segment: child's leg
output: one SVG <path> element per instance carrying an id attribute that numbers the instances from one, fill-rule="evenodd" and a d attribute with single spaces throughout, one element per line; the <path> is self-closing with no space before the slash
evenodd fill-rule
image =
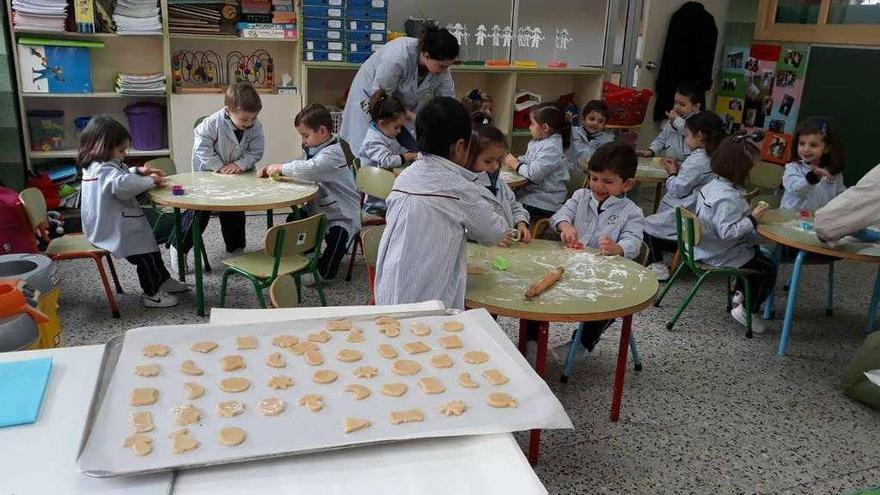
<path id="1" fill-rule="evenodd" d="M 244 212 L 220 212 L 219 215 L 222 235 L 225 243 L 227 252 L 231 253 L 246 247 L 246 218 Z"/>
<path id="2" fill-rule="evenodd" d="M 524 209 L 529 213 L 530 217 L 530 224 L 534 225 L 538 220 L 546 218 L 548 219 L 553 216 L 555 212 L 550 211 L 535 207 L 529 205 L 523 204 Z"/>
<path id="3" fill-rule="evenodd" d="M 676 252 L 678 248 L 676 240 L 665 239 L 653 236 L 647 233 L 643 234 L 644 241 L 650 249 L 649 264 L 654 263 L 662 263 L 664 260 L 664 252 Z"/>
<path id="4" fill-rule="evenodd" d="M 152 296 L 157 293 L 164 282 L 170 278 L 170 274 L 166 268 L 159 252 L 155 252 L 132 255 L 125 259 L 136 266 L 139 282 L 145 295 Z"/>
<path id="5" fill-rule="evenodd" d="M 318 270 L 322 278 L 326 280 L 333 279 L 336 275 L 340 264 L 347 251 L 349 234 L 342 226 L 333 226 L 328 229 L 324 239 L 326 246 L 318 262 Z"/>
<path id="6" fill-rule="evenodd" d="M 752 293 L 751 295 L 752 313 L 758 312 L 760 307 L 767 298 L 772 289 L 775 285 L 777 273 L 777 267 L 773 260 L 766 256 L 760 249 L 756 248 L 755 255 L 751 260 L 741 267 L 756 271 L 757 273 L 747 275 Z M 744 288 L 741 282 L 737 281 L 736 290 L 744 292 Z"/>
<path id="7" fill-rule="evenodd" d="M 581 322 L 580 326 L 583 330 L 581 334 L 581 345 L 586 348 L 590 352 L 592 352 L 602 335 L 613 322 L 615 320 L 605 320 L 585 322 Z"/>
<path id="8" fill-rule="evenodd" d="M 182 236 L 180 248 L 184 254 L 188 253 L 192 247 L 193 243 L 192 234 L 192 227 L 194 216 L 198 214 L 200 230 L 203 234 L 210 220 L 211 214 L 207 211 L 203 211 L 185 210 L 182 214 L 181 226 Z M 171 245 L 174 246 L 176 241 L 172 235 Z"/>

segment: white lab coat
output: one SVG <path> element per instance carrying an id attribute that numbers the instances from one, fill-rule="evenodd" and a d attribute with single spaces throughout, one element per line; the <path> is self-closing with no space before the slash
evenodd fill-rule
<path id="1" fill-rule="evenodd" d="M 615 141 L 615 137 L 613 133 L 604 130 L 593 135 L 589 135 L 583 126 L 577 126 L 572 128 L 572 143 L 567 154 L 572 167 L 579 167 L 586 173 L 588 168 L 580 162 L 586 161 L 593 155 L 598 148 L 605 144 L 611 143 Z"/>
<path id="2" fill-rule="evenodd" d="M 640 254 L 642 244 L 644 221 L 642 210 L 630 199 L 623 197 L 608 197 L 600 206 L 589 189 L 584 188 L 577 191 L 549 221 L 556 229 L 558 224 L 564 221 L 571 223 L 578 233 L 578 241 L 586 247 L 597 248 L 602 237 L 606 236 L 623 248 L 625 258 L 634 259 Z"/>
<path id="3" fill-rule="evenodd" d="M 676 225 L 676 207 L 682 207 L 694 211 L 699 189 L 717 177 L 711 170 L 711 159 L 702 147 L 692 152 L 682 164 L 677 175 L 669 176 L 666 181 L 666 192 L 655 214 L 648 216 L 645 220 L 645 232 L 655 237 L 664 239 L 675 240 L 677 236 Z"/>
<path id="4" fill-rule="evenodd" d="M 650 145 L 649 149 L 653 151 L 655 156 L 663 156 L 674 159 L 680 162 L 685 160 L 691 151 L 685 143 L 684 129 L 686 119 L 692 114 L 685 116 L 679 116 L 673 121 L 667 120 L 663 122 L 660 132 Z"/>
<path id="5" fill-rule="evenodd" d="M 817 183 L 811 184 L 807 181 L 806 176 L 812 170 L 809 164 L 801 162 L 791 162 L 786 165 L 783 178 L 784 193 L 781 200 L 781 208 L 798 210 L 802 209 L 813 210 L 821 208 L 845 190 L 843 174 L 837 174 L 830 177 L 821 177 Z"/>
<path id="6" fill-rule="evenodd" d="M 755 225 L 749 217 L 750 211 L 749 205 L 745 199 L 743 190 L 734 186 L 730 181 L 719 177 L 702 187 L 698 194 L 696 210 L 702 229 L 702 240 L 695 248 L 695 258 L 712 266 L 742 267 L 755 256 L 755 247 L 759 241 Z"/>
<path id="7" fill-rule="evenodd" d="M 554 134 L 543 139 L 529 141 L 526 154 L 518 158 L 520 164 L 517 168 L 518 173 L 529 180 L 529 184 L 517 191 L 517 196 L 521 203 L 548 211 L 553 212 L 557 211 L 565 201 L 567 194 L 567 183 L 569 179 L 568 160 L 563 149 L 562 138 L 559 134 Z"/>
<path id="8" fill-rule="evenodd" d="M 237 139 L 234 132 L 235 128 L 223 108 L 203 120 L 194 130 L 194 139 L 192 159 L 192 171 L 217 171 L 226 164 L 235 163 L 244 171 L 254 169 L 257 162 L 262 159 L 264 148 L 264 139 L 261 121 L 256 121 L 252 126 L 244 131 L 241 141 Z"/>
<path id="9" fill-rule="evenodd" d="M 495 195 L 503 209 L 503 213 L 508 225 L 511 229 L 516 228 L 517 224 L 521 222 L 529 224 L 530 216 L 528 212 L 516 198 L 515 194 L 511 188 L 501 179 L 496 177 L 496 191 Z M 491 184 L 491 179 L 487 173 L 484 172 L 477 174 L 479 183 L 488 188 Z"/>

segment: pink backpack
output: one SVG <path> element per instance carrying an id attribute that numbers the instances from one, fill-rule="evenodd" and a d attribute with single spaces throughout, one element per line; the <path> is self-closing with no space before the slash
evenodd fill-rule
<path id="1" fill-rule="evenodd" d="M 11 189 L 0 187 L 0 255 L 15 253 L 34 253 L 38 252 L 35 236 L 30 226 L 23 207 L 16 192 Z"/>

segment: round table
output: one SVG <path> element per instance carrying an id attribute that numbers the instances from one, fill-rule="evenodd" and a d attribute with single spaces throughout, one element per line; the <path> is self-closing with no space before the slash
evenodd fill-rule
<path id="1" fill-rule="evenodd" d="M 472 243 L 468 243 L 468 265 L 485 268 L 484 274 L 468 276 L 465 303 L 468 308 L 485 308 L 492 314 L 520 319 L 519 345 L 521 352 L 525 351 L 527 321 L 536 322 L 539 329 L 538 350 L 535 368 L 539 376 L 544 376 L 546 362 L 549 322 L 578 322 L 623 318 L 611 409 L 611 421 L 618 421 L 632 325 L 632 315 L 650 306 L 657 294 L 659 285 L 655 276 L 642 266 L 627 258 L 602 256 L 592 249 L 577 251 L 565 248 L 561 243 L 543 240 L 533 240 L 527 244 L 517 243 L 510 247 L 487 247 Z M 567 269 L 561 280 L 547 291 L 530 301 L 524 298 L 525 289 L 544 274 L 561 265 Z M 536 463 L 539 447 L 539 431 L 533 431 L 529 454 L 530 460 Z M 499 256 L 507 259 L 509 269 L 501 271 L 494 268 L 494 260 Z"/>
<path id="2" fill-rule="evenodd" d="M 499 177 L 512 189 L 516 189 L 525 186 L 529 181 L 524 177 L 511 170 L 502 167 Z M 398 167 L 391 170 L 397 177 L 406 167 Z"/>
<path id="3" fill-rule="evenodd" d="M 809 222 L 809 229 L 804 229 L 798 211 L 780 209 L 767 211 L 760 221 L 757 230 L 759 235 L 778 244 L 774 254 L 778 263 L 781 255 L 781 246 L 788 246 L 798 250 L 793 266 L 782 329 L 777 353 L 781 356 L 785 354 L 789 339 L 801 268 L 808 253 L 814 253 L 853 261 L 880 264 L 880 244 L 862 242 L 852 237 L 846 237 L 833 244 L 820 241 L 812 227 L 813 216 L 803 221 Z M 878 267 L 878 274 L 870 304 L 865 333 L 869 333 L 872 329 L 880 296 L 880 267 Z M 769 319 L 773 312 L 773 296 L 772 292 L 765 307 L 765 319 Z"/>
<path id="4" fill-rule="evenodd" d="M 318 188 L 316 184 L 289 180 L 276 181 L 269 179 L 258 179 L 254 173 L 224 175 L 211 172 L 192 172 L 168 176 L 169 186 L 148 191 L 149 198 L 156 204 L 174 208 L 174 225 L 175 239 L 181 239 L 180 209 L 202 211 L 236 211 L 240 212 L 266 210 L 268 227 L 272 227 L 272 209 L 302 205 L 318 196 Z M 195 284 L 198 316 L 205 316 L 202 274 L 201 245 L 201 233 L 197 214 L 192 223 Z M 182 282 L 185 278 L 184 253 L 178 248 L 179 277 Z M 180 185 L 184 187 L 185 194 L 180 196 L 173 195 L 171 185 Z"/>
<path id="5" fill-rule="evenodd" d="M 654 208 L 653 212 L 656 213 L 662 198 L 663 187 L 669 175 L 662 165 L 663 157 L 654 157 L 652 158 L 638 158 L 638 166 L 635 179 L 638 182 L 649 184 L 655 184 Z"/>

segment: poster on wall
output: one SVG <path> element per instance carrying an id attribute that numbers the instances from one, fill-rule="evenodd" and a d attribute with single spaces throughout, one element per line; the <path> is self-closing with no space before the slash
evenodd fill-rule
<path id="1" fill-rule="evenodd" d="M 762 160 L 774 163 L 785 164 L 790 161 L 792 150 L 792 135 L 783 133 L 768 132 L 764 140 L 761 150 L 761 156 Z"/>
<path id="2" fill-rule="evenodd" d="M 804 84 L 809 51 L 808 47 L 784 45 L 781 49 L 781 54 L 776 69 L 774 88 L 772 96 L 773 102 L 770 116 L 766 128 L 772 131 L 793 134 L 798 121 L 798 116 Z"/>
<path id="3" fill-rule="evenodd" d="M 781 48 L 776 45 L 752 45 L 745 66 L 746 73 L 744 77 L 745 93 L 745 98 L 743 114 L 743 126 L 749 128 L 766 128 L 769 116 L 772 112 L 773 106 L 772 96 L 775 84 L 775 71 L 778 64 Z"/>

